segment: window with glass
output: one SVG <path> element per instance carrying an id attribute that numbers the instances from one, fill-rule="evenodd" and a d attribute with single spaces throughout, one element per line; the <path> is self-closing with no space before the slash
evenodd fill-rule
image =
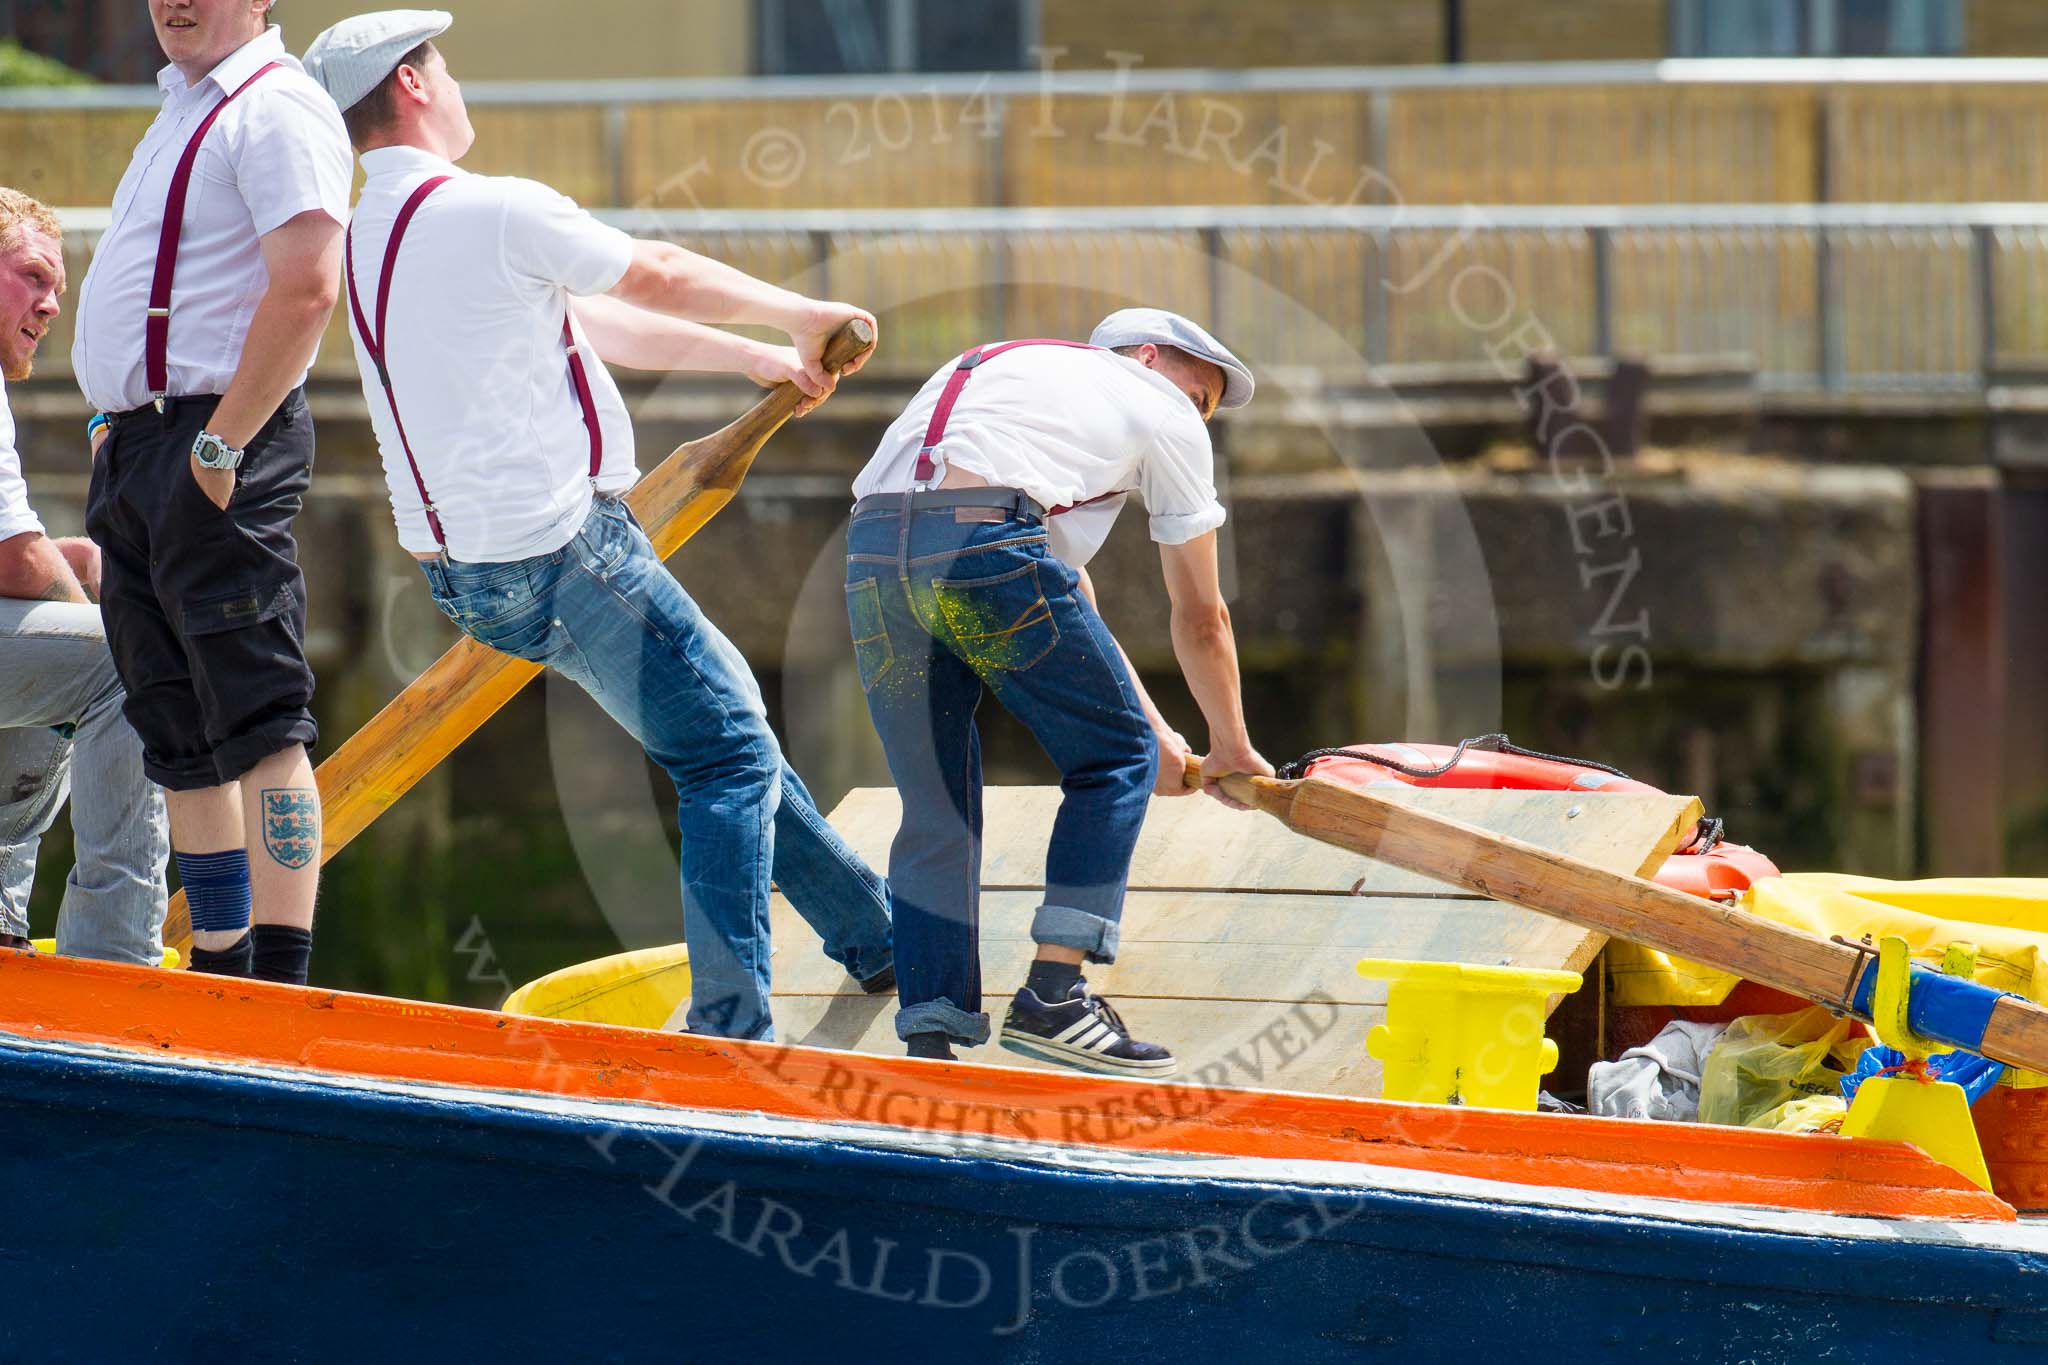
<path id="1" fill-rule="evenodd" d="M 1895 57 L 1956 55 L 1963 47 L 1963 0 L 1670 0 L 1671 52 L 1678 57 Z"/>
<path id="2" fill-rule="evenodd" d="M 1030 63 L 1027 48 L 1035 39 L 1035 3 L 1031 0 L 977 0 L 972 5 L 953 0 L 756 0 L 759 70 L 766 75 L 812 75 L 905 72 L 963 72 L 1022 69 Z"/>

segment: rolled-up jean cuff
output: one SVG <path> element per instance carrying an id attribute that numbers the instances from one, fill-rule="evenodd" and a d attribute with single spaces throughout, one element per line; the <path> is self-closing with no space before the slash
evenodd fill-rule
<path id="1" fill-rule="evenodd" d="M 932 1001 L 922 1002 L 902 1008 L 895 1019 L 898 1038 L 907 1040 L 912 1034 L 937 1031 L 945 1033 L 951 1041 L 971 1046 L 984 1044 L 988 1039 L 990 1030 L 989 1017 L 986 1013 L 971 1013 L 958 1008 L 947 998 L 942 997 Z"/>
<path id="2" fill-rule="evenodd" d="M 1036 943 L 1082 950 L 1090 962 L 1111 963 L 1115 961 L 1120 941 L 1120 926 L 1118 921 L 1067 906 L 1045 904 L 1036 909 L 1030 934 Z"/>

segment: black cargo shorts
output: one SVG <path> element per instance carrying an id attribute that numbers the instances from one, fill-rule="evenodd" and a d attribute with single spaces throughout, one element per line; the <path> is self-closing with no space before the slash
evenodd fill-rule
<path id="1" fill-rule="evenodd" d="M 191 476 L 189 450 L 220 400 L 213 396 L 169 399 L 162 414 L 149 407 L 118 416 L 94 463 L 87 508 L 87 532 L 102 550 L 102 615 L 118 672 L 127 690 L 125 714 L 142 741 L 146 774 L 169 791 L 205 789 L 234 781 L 263 759 L 294 744 L 314 745 L 318 732 L 309 708 L 315 680 L 304 656 L 305 588 L 291 529 L 310 483 L 315 434 L 302 390 L 294 390 L 248 444 L 227 509 L 216 506 Z"/>

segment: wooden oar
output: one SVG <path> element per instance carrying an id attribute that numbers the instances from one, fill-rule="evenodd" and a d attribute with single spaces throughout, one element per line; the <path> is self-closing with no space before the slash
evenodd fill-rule
<path id="1" fill-rule="evenodd" d="M 349 843 L 540 672 L 540 666 L 496 652 L 465 636 L 316 768 L 323 803 L 323 862 Z M 786 382 L 773 389 L 742 417 L 719 431 L 680 446 L 632 489 L 626 498 L 660 557 L 667 558 L 730 501 L 764 443 L 793 413 L 805 395 Z M 873 331 L 857 318 L 844 325 L 828 343 L 822 360 L 835 373 L 874 345 Z M 163 940 L 189 958 L 190 919 L 183 891 L 170 902 Z"/>
<path id="2" fill-rule="evenodd" d="M 1275 816 L 1300 833 L 1472 892 L 1708 965 L 1845 1012 L 1865 971 L 1875 971 L 1875 958 L 1857 948 L 1750 914 L 1736 907 L 1676 892 L 1642 878 L 1611 872 L 1532 844 L 1408 806 L 1368 791 L 1318 778 L 1289 781 L 1233 775 L 1219 780 L 1227 795 Z M 1942 1041 L 2030 1071 L 2048 1071 L 2048 1009 L 2017 995 L 1997 998 L 1981 1040 L 1942 1036 Z M 1200 786 L 1200 759 L 1188 760 L 1188 785 Z"/>

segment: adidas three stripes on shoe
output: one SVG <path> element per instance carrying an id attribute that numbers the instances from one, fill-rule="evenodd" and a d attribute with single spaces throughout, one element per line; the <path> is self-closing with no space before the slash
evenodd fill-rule
<path id="1" fill-rule="evenodd" d="M 1054 1064 L 1104 1073 L 1145 1076 L 1171 1075 L 1178 1064 L 1166 1048 L 1132 1038 L 1127 1027 L 1107 1001 L 1089 992 L 1084 979 L 1076 981 L 1064 1000 L 1048 1004 L 1027 987 L 1019 990 L 1011 1003 L 999 1041 L 1005 1049 Z"/>

